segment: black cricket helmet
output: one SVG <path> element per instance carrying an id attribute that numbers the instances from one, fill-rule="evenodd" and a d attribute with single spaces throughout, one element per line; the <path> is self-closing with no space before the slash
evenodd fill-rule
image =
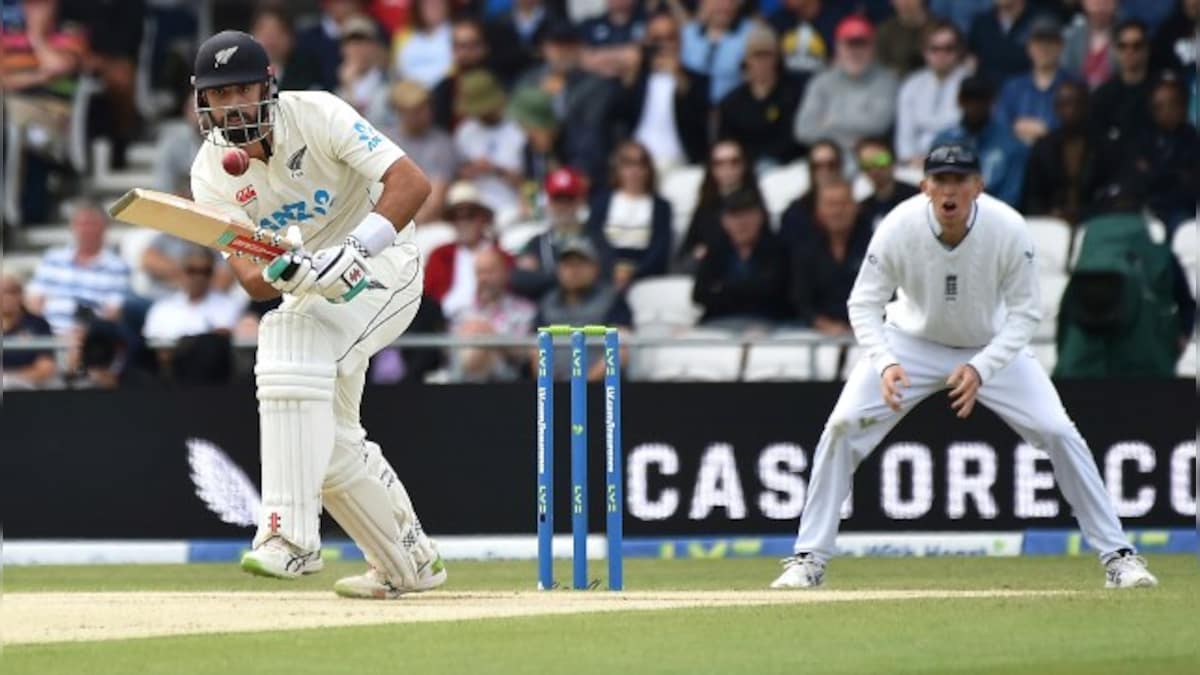
<path id="1" fill-rule="evenodd" d="M 229 30 L 214 35 L 202 43 L 196 57 L 192 82 L 195 90 L 196 110 L 202 135 L 214 144 L 226 146 L 244 146 L 260 141 L 270 133 L 274 124 L 278 90 L 268 55 L 262 45 L 247 33 Z M 220 87 L 265 83 L 263 97 L 256 103 L 225 106 L 215 108 L 207 101 L 206 90 Z M 222 113 L 219 117 L 213 114 L 218 110 Z"/>

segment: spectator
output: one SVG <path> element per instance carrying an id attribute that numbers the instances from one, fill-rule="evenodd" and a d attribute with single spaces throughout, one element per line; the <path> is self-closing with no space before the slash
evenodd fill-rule
<path id="1" fill-rule="evenodd" d="M 816 233 L 814 223 L 816 190 L 827 184 L 844 180 L 844 170 L 845 162 L 839 145 L 829 139 L 824 139 L 814 144 L 810 149 L 807 161 L 810 183 L 810 190 L 789 204 L 780 217 L 780 238 L 789 246 L 796 247 L 804 245 L 812 240 Z"/>
<path id="2" fill-rule="evenodd" d="M 719 138 L 737 138 L 743 143 L 751 164 L 760 171 L 775 165 L 786 164 L 803 155 L 804 147 L 791 138 L 791 127 L 807 82 L 807 75 L 794 76 L 785 73 L 781 65 L 779 45 L 774 32 L 768 27 L 755 24 L 747 36 L 744 69 L 745 81 L 722 100 L 719 109 Z"/>
<path id="3" fill-rule="evenodd" d="M 994 86 L 984 77 L 976 75 L 963 81 L 960 87 L 958 99 L 962 115 L 960 124 L 939 134 L 933 143 L 950 142 L 965 142 L 973 145 L 980 157 L 984 184 L 988 193 L 1016 208 L 1020 203 L 1024 169 L 1029 149 L 1012 133 L 1008 126 L 993 118 L 991 112 L 994 99 Z"/>
<path id="4" fill-rule="evenodd" d="M 848 154 L 862 136 L 887 134 L 894 121 L 898 81 L 892 72 L 876 63 L 874 53 L 874 29 L 868 21 L 860 16 L 849 16 L 838 25 L 834 65 L 816 76 L 811 82 L 795 119 L 794 137 L 802 143 L 810 145 L 821 138 L 831 138 L 838 142 L 843 152 Z"/>
<path id="5" fill-rule="evenodd" d="M 1161 26 L 1155 35 L 1150 64 L 1151 70 L 1157 72 L 1171 70 L 1181 73 L 1195 73 L 1197 62 L 1196 29 L 1200 22 L 1200 0 L 1181 0 L 1174 14 Z"/>
<path id="6" fill-rule="evenodd" d="M 1124 20 L 1114 28 L 1115 44 L 1117 55 L 1117 75 L 1096 90 L 1091 103 L 1091 122 L 1106 141 L 1120 145 L 1150 125 L 1149 104 L 1151 84 L 1149 76 L 1149 35 L 1145 24 L 1135 20 Z"/>
<path id="7" fill-rule="evenodd" d="M 709 116 L 709 81 L 707 77 L 684 67 L 680 59 L 678 22 L 670 14 L 657 14 L 648 22 L 645 38 L 645 56 L 641 58 L 639 67 L 622 80 L 618 98 L 616 115 L 630 131 L 630 135 L 648 148 L 659 169 L 701 161 L 707 149 Z"/>
<path id="8" fill-rule="evenodd" d="M 687 68 L 705 75 L 710 79 L 709 102 L 715 105 L 740 82 L 746 35 L 750 25 L 749 21 L 738 18 L 742 0 L 702 0 L 697 17 L 684 26 L 681 34 L 682 62 Z"/>
<path id="9" fill-rule="evenodd" d="M 616 84 L 585 71 L 579 67 L 581 43 L 578 31 L 569 24 L 561 21 L 548 27 L 542 49 L 544 64 L 535 68 L 522 77 L 519 86 L 537 86 L 552 96 L 563 136 L 563 146 L 568 164 L 595 176 L 604 175 L 610 149 L 616 90 Z"/>
<path id="10" fill-rule="evenodd" d="M 997 121 L 1009 126 L 1018 139 L 1027 145 L 1031 145 L 1051 130 L 1057 127 L 1058 121 L 1054 111 L 1054 99 L 1056 91 L 1063 83 L 1073 78 L 1058 66 L 1062 50 L 1062 35 L 1060 23 L 1050 17 L 1040 17 L 1031 25 L 1028 52 L 1032 66 L 1031 72 L 1010 79 L 1004 84 L 993 114 Z"/>
<path id="11" fill-rule="evenodd" d="M 475 257 L 476 294 L 472 305 L 460 313 L 451 324 L 451 334 L 462 337 L 497 336 L 522 336 L 531 334 L 537 309 L 532 303 L 509 292 L 509 262 L 498 249 L 488 248 L 480 251 Z M 528 355 L 524 348 L 491 348 L 470 347 L 451 350 L 451 362 L 455 380 L 472 382 L 509 381 L 517 379 L 527 361 Z"/>
<path id="12" fill-rule="evenodd" d="M 932 18 L 925 6 L 925 0 L 890 0 L 897 14 L 881 23 L 878 31 L 879 59 L 881 64 L 892 69 L 898 77 L 902 78 L 923 66 L 923 35 Z"/>
<path id="13" fill-rule="evenodd" d="M 605 0 L 606 10 L 603 14 L 584 20 L 580 26 L 584 47 L 581 57 L 581 65 L 583 69 L 602 77 L 611 78 L 635 71 L 639 57 L 638 46 L 643 40 L 646 27 L 644 16 L 635 0 Z"/>
<path id="14" fill-rule="evenodd" d="M 897 181 L 894 176 L 895 159 L 889 144 L 883 138 L 866 138 L 857 145 L 856 152 L 859 170 L 869 178 L 873 188 L 873 193 L 858 204 L 858 213 L 867 225 L 867 232 L 873 232 L 879 221 L 900 203 L 920 193 L 918 188 L 907 183 Z"/>
<path id="15" fill-rule="evenodd" d="M 1170 233 L 1181 222 L 1196 217 L 1198 196 L 1200 196 L 1200 172 L 1197 168 L 1197 161 L 1200 156 L 1200 138 L 1195 127 L 1186 120 L 1187 93 L 1177 79 L 1165 78 L 1156 83 L 1151 94 L 1151 110 L 1152 126 L 1139 132 L 1132 145 L 1133 164 L 1149 194 L 1148 207 L 1167 227 Z"/>
<path id="16" fill-rule="evenodd" d="M 71 102 L 87 52 L 87 38 L 81 27 L 66 21 L 56 14 L 56 2 L 24 2 L 4 5 L 4 20 L 0 24 L 3 47 L 0 52 L 0 113 L 3 117 L 6 146 L 4 154 L 6 163 L 17 159 L 17 169 L 3 171 L 3 203 L 5 219 L 16 223 L 46 221 L 50 215 L 50 172 L 55 163 L 65 163 L 69 158 L 68 140 L 71 121 Z"/>
<path id="17" fill-rule="evenodd" d="M 1029 32 L 1036 15 L 1026 0 L 995 0 L 994 9 L 977 15 L 972 22 L 968 36 L 970 51 L 976 56 L 977 62 L 975 74 L 984 77 L 996 87 L 1008 79 L 1030 69 L 1030 65 L 1025 46 L 1028 41 Z"/>
<path id="18" fill-rule="evenodd" d="M 321 88 L 320 66 L 316 59 L 315 53 L 306 49 L 295 49 L 296 37 L 291 20 L 282 8 L 267 6 L 257 11 L 251 24 L 251 33 L 263 46 L 269 56 L 272 68 L 280 90 L 302 90 Z"/>
<path id="19" fill-rule="evenodd" d="M 52 2 L 47 4 L 59 6 L 61 11 L 86 29 L 88 37 L 88 51 L 84 64 L 86 70 L 99 80 L 103 87 L 102 103 L 96 108 L 101 133 L 112 141 L 111 165 L 117 169 L 124 169 L 126 165 L 126 148 L 138 135 L 138 114 L 136 106 L 135 85 L 138 57 L 142 44 L 147 4 L 145 0 L 91 0 L 86 2 Z M 40 3 L 24 2 L 26 7 Z"/>
<path id="20" fill-rule="evenodd" d="M 537 87 L 525 87 L 517 91 L 509 108 L 509 115 L 519 126 L 528 139 L 523 154 L 522 217 L 532 214 L 543 206 L 545 200 L 540 188 L 552 171 L 565 165 L 564 153 L 559 123 L 555 115 L 552 96 Z"/>
<path id="21" fill-rule="evenodd" d="M 753 191 L 743 190 L 731 194 L 722 201 L 721 222 L 725 236 L 719 239 L 701 261 L 696 273 L 692 299 L 704 309 L 702 322 L 740 330 L 780 321 L 788 316 L 787 289 L 789 268 L 787 249 L 766 226 L 767 216 L 762 203 Z"/>
<path id="22" fill-rule="evenodd" d="M 712 146 L 693 215 L 678 255 L 681 268 L 690 273 L 718 239 L 724 236 L 721 224 L 721 205 L 724 199 L 735 192 L 745 190 L 755 193 L 762 200 L 757 178 L 741 142 L 733 138 L 724 138 Z"/>
<path id="23" fill-rule="evenodd" d="M 135 269 L 131 271 L 131 287 L 136 286 L 139 293 L 151 302 L 174 294 L 181 288 L 184 281 L 183 257 L 191 246 L 188 242 L 172 235 L 163 233 L 153 236 L 145 247 Z"/>
<path id="24" fill-rule="evenodd" d="M 494 46 L 490 61 L 493 67 L 504 83 L 514 83 L 520 74 L 532 68 L 540 61 L 539 46 L 545 35 L 547 25 L 555 19 L 547 9 L 545 0 L 514 0 L 510 11 L 489 20 L 485 25 L 487 43 Z"/>
<path id="25" fill-rule="evenodd" d="M 1028 162 L 1024 182 L 1022 212 L 1031 215 L 1047 215 L 1060 218 L 1072 224 L 1079 223 L 1092 190 L 1093 176 L 1100 167 L 1096 166 L 1097 149 L 1095 140 L 1088 132 L 1088 95 L 1086 86 L 1079 82 L 1067 81 L 1055 93 L 1055 107 L 1060 126 L 1034 143 Z"/>
<path id="26" fill-rule="evenodd" d="M 769 23 L 780 37 L 785 66 L 792 73 L 814 73 L 824 69 L 827 65 L 838 23 L 848 14 L 847 3 L 824 0 L 784 0 L 782 7 L 769 15 Z"/>
<path id="27" fill-rule="evenodd" d="M 633 280 L 666 273 L 671 250 L 672 220 L 671 206 L 656 193 L 656 174 L 652 160 L 646 148 L 636 141 L 626 141 L 618 146 L 613 156 L 610 177 L 610 191 L 600 193 L 592 202 L 587 229 L 612 249 L 615 260 L 612 279 L 616 290 L 624 291 Z"/>
<path id="28" fill-rule="evenodd" d="M 171 296 L 155 301 L 147 314 L 142 333 L 147 340 L 175 341 L 187 336 L 195 336 L 213 333 L 229 334 L 240 318 L 246 303 L 224 294 L 214 292 L 211 287 L 216 262 L 212 253 L 207 249 L 190 244 L 182 259 L 183 277 L 180 291 Z M 169 348 L 157 349 L 160 364 L 165 367 L 170 365 L 173 350 Z"/>
<path id="29" fill-rule="evenodd" d="M 390 89 L 392 106 L 398 120 L 397 126 L 384 128 L 385 134 L 399 146 L 424 172 L 431 184 L 431 193 L 413 219 L 419 224 L 440 220 L 444 207 L 447 189 L 457 173 L 459 161 L 453 141 L 446 132 L 434 125 L 433 112 L 429 91 L 419 83 L 411 81 L 402 81 L 393 85 Z"/>
<path id="30" fill-rule="evenodd" d="M 596 251 L 602 278 L 611 278 L 611 263 L 601 236 L 586 231 L 584 218 L 587 191 L 584 178 L 572 168 L 558 168 L 546 178 L 544 189 L 547 195 L 548 230 L 529 241 L 518 256 L 512 276 L 512 287 L 518 293 L 532 300 L 540 300 L 555 284 L 555 269 L 559 255 L 567 242 L 580 238 L 589 238 Z"/>
<path id="31" fill-rule="evenodd" d="M 111 321 L 93 320 L 84 327 L 84 332 L 78 355 L 78 373 L 71 383 L 74 388 L 95 388 L 112 390 L 120 388 L 145 388 L 153 385 L 155 381 L 152 375 L 140 367 L 132 355 L 130 341 L 120 327 Z"/>
<path id="32" fill-rule="evenodd" d="M 439 303 L 444 316 L 451 321 L 473 304 L 476 292 L 474 259 L 481 250 L 497 247 L 492 234 L 493 211 L 487 206 L 475 184 L 459 180 L 448 191 L 445 218 L 455 226 L 457 234 L 456 241 L 436 248 L 429 255 L 424 280 L 424 292 Z"/>
<path id="33" fill-rule="evenodd" d="M 929 0 L 929 11 L 936 16 L 954 24 L 961 34 L 966 34 L 969 30 L 974 19 L 981 13 L 992 9 L 995 0 Z"/>
<path id="34" fill-rule="evenodd" d="M 454 145 L 463 163 L 459 167 L 458 178 L 473 182 L 478 189 L 484 205 L 503 220 L 511 219 L 520 209 L 518 189 L 523 180 L 522 171 L 523 154 L 527 139 L 520 127 L 505 114 L 506 96 L 494 76 L 485 70 L 475 70 L 462 77 L 456 101 L 456 111 L 463 119 L 454 134 Z"/>
<path id="35" fill-rule="evenodd" d="M 415 81 L 427 87 L 434 87 L 449 73 L 452 66 L 452 33 L 450 19 L 450 0 L 414 0 L 411 5 L 410 22 L 411 29 L 404 38 L 396 51 L 393 72 L 397 78 Z"/>
<path id="36" fill-rule="evenodd" d="M 14 338 L 44 338 L 53 336 L 49 324 L 41 317 L 29 312 L 22 301 L 22 284 L 18 278 L 10 274 L 5 274 L 0 277 L 0 330 L 5 341 Z M 5 349 L 2 353 L 2 390 L 34 388 L 50 383 L 57 376 L 57 366 L 53 350 L 19 350 Z"/>
<path id="37" fill-rule="evenodd" d="M 469 71 L 487 69 L 490 54 L 489 45 L 485 38 L 482 24 L 474 17 L 459 17 L 452 22 L 452 53 L 453 67 L 451 73 L 441 80 L 432 90 L 432 101 L 435 123 L 446 132 L 454 132 L 460 119 L 454 107 L 461 80 Z"/>
<path id="38" fill-rule="evenodd" d="M 342 53 L 341 41 L 344 22 L 352 17 L 363 13 L 365 3 L 360 0 L 320 0 L 321 12 L 318 23 L 298 33 L 296 43 L 315 56 L 320 74 L 320 88 L 331 91 L 336 90 L 339 84 L 339 69 L 341 65 Z"/>
<path id="39" fill-rule="evenodd" d="M 1071 74 L 1084 80 L 1091 89 L 1095 89 L 1110 79 L 1115 69 L 1115 56 L 1112 40 L 1118 0 L 1082 0 L 1082 12 L 1064 32 L 1064 50 L 1062 58 L 1062 67 Z"/>
<path id="40" fill-rule="evenodd" d="M 86 308 L 107 319 L 115 319 L 119 314 L 129 287 L 129 268 L 117 254 L 104 248 L 104 237 L 108 224 L 107 215 L 97 204 L 79 199 L 72 210 L 70 223 L 74 244 L 65 247 L 49 249 L 39 264 L 27 292 L 27 307 L 34 313 L 44 316 L 56 333 L 60 335 L 71 329 L 78 308 Z"/>
<path id="41" fill-rule="evenodd" d="M 924 40 L 925 68 L 909 76 L 900 87 L 898 98 L 895 141 L 898 159 L 903 163 L 919 167 L 930 148 L 934 137 L 943 130 L 958 124 L 960 113 L 957 103 L 957 93 L 962 80 L 968 75 L 969 69 L 963 62 L 963 36 L 951 23 L 936 20 L 928 26 Z"/>
<path id="42" fill-rule="evenodd" d="M 364 117 L 376 126 L 386 126 L 387 104 L 387 73 L 386 68 L 387 52 L 379 34 L 378 27 L 372 20 L 362 14 L 346 19 L 341 28 L 341 63 L 338 70 L 339 85 L 336 91 L 338 96 L 353 106 Z"/>
<path id="43" fill-rule="evenodd" d="M 587 238 L 577 238 L 565 242 L 560 250 L 556 270 L 557 286 L 544 297 L 539 304 L 535 325 L 604 325 L 628 331 L 632 323 L 632 314 L 620 291 L 602 279 L 599 252 Z M 602 347 L 593 345 L 588 347 L 587 376 L 588 381 L 597 381 L 603 377 L 605 370 Z M 566 353 L 566 345 L 557 346 L 554 361 L 556 378 L 564 378 L 569 374 L 570 360 Z M 628 350 L 622 349 L 620 358 L 623 365 L 627 362 Z M 536 356 L 531 356 L 531 362 L 536 369 Z"/>
<path id="44" fill-rule="evenodd" d="M 870 227 L 860 219 L 850 182 L 840 181 L 827 184 L 818 191 L 816 203 L 816 218 L 818 233 L 814 245 L 797 249 L 792 277 L 792 297 L 799 320 L 804 324 L 823 334 L 838 336 L 852 334 L 848 316 L 847 303 L 870 239 Z"/>

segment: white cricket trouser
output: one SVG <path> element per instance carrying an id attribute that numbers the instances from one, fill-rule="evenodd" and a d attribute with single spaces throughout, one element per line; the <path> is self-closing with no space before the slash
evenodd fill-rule
<path id="1" fill-rule="evenodd" d="M 379 449 L 366 441 L 359 410 L 369 358 L 405 331 L 418 310 L 423 286 L 423 272 L 417 247 L 411 242 L 392 246 L 370 260 L 373 277 L 387 288 L 366 290 L 348 303 L 334 304 L 317 295 L 286 296 L 280 307 L 267 314 L 260 328 L 257 372 L 261 435 L 263 505 L 255 545 L 276 534 L 307 551 L 318 547 L 322 489 L 331 482 L 345 484 L 364 471 L 366 463 L 387 461 L 381 457 L 365 459 L 366 445 L 377 455 Z"/>
<path id="2" fill-rule="evenodd" d="M 946 380 L 956 366 L 966 363 L 978 350 L 953 348 L 916 338 L 889 326 L 886 330 L 888 345 L 907 375 L 912 386 L 902 390 L 901 413 L 893 412 L 883 400 L 880 376 L 868 358 L 861 358 L 851 373 L 820 438 L 794 551 L 810 553 L 823 562 L 834 556 L 841 507 L 851 487 L 854 470 L 906 414 L 929 395 L 947 388 Z M 1048 452 L 1057 483 L 1072 509 L 1088 542 L 1103 555 L 1131 546 L 1124 534 L 1089 448 L 1067 414 L 1050 379 L 1032 353 L 1026 349 L 978 389 L 977 401 L 994 411 L 1030 445 Z"/>

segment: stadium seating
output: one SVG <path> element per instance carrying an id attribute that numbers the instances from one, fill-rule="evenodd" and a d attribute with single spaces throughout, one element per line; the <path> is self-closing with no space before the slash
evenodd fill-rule
<path id="1" fill-rule="evenodd" d="M 1058 218 L 1041 216 L 1027 218 L 1030 234 L 1036 249 L 1039 269 L 1043 274 L 1050 272 L 1062 274 L 1067 268 L 1067 264 L 1071 242 L 1071 228 L 1067 222 Z"/>
<path id="2" fill-rule="evenodd" d="M 530 240 L 546 231 L 547 225 L 543 222 L 525 222 L 510 225 L 500 234 L 499 241 L 500 247 L 507 252 L 515 256 L 521 252 Z"/>
<path id="3" fill-rule="evenodd" d="M 856 348 L 851 348 L 851 353 L 847 355 L 846 366 L 839 374 L 839 363 L 844 347 L 840 345 L 825 344 L 817 345 L 790 343 L 784 341 L 806 338 L 821 338 L 820 334 L 810 330 L 785 330 L 774 333 L 771 337 L 779 339 L 782 344 L 760 343 L 751 345 L 748 349 L 743 377 L 745 381 L 832 381 L 849 373 L 859 352 Z"/>
<path id="4" fill-rule="evenodd" d="M 686 275 L 675 275 L 646 279 L 635 282 L 628 290 L 627 301 L 633 315 L 634 328 L 640 334 L 671 334 L 686 330 L 695 325 L 701 314 L 701 310 L 692 300 L 693 278 Z"/>
<path id="5" fill-rule="evenodd" d="M 1056 332 L 1057 320 L 1063 294 L 1069 281 L 1069 276 L 1064 273 L 1047 273 L 1043 272 L 1039 279 L 1042 315 L 1041 322 L 1035 335 L 1038 337 L 1053 338 Z"/>
<path id="6" fill-rule="evenodd" d="M 1197 275 L 1200 271 L 1200 229 L 1195 219 L 1179 225 L 1172 240 L 1172 250 L 1180 262 L 1186 274 L 1194 297 L 1198 296 Z"/>
<path id="7" fill-rule="evenodd" d="M 777 222 L 779 217 L 791 202 L 809 190 L 810 181 L 808 166 L 804 161 L 798 161 L 787 165 L 768 170 L 761 175 L 759 183 L 772 222 Z"/>
<path id="8" fill-rule="evenodd" d="M 659 179 L 659 191 L 662 197 L 672 205 L 674 240 L 676 248 L 682 242 L 698 200 L 699 189 L 704 177 L 704 167 L 695 165 L 676 167 L 664 173 Z"/>
<path id="9" fill-rule="evenodd" d="M 1189 343 L 1178 363 L 1176 372 L 1179 377 L 1193 378 L 1197 377 L 1197 369 L 1198 363 L 1196 342 L 1194 338 Z"/>
<path id="10" fill-rule="evenodd" d="M 712 341 L 728 340 L 730 336 L 725 331 L 697 329 L 680 336 L 680 341 L 669 347 L 644 348 L 646 360 L 644 366 L 647 379 L 658 381 L 705 381 L 714 382 L 737 381 L 741 372 L 744 348 L 734 342 L 727 345 L 712 344 Z M 706 340 L 704 344 L 688 345 L 687 341 Z"/>
<path id="11" fill-rule="evenodd" d="M 423 263 L 427 260 L 431 252 L 436 248 L 442 245 L 454 242 L 457 237 L 455 229 L 452 225 L 444 222 L 434 222 L 417 226 L 414 236 L 421 253 Z"/>

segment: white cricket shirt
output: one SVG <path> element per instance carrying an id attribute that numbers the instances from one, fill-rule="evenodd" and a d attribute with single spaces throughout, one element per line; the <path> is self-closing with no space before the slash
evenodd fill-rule
<path id="1" fill-rule="evenodd" d="M 1004 203 L 983 193 L 973 205 L 966 237 L 952 249 L 936 238 L 941 231 L 928 197 L 922 193 L 901 203 L 885 216 L 874 233 L 848 302 L 849 317 L 858 341 L 867 351 L 878 372 L 900 361 L 890 352 L 883 329 L 885 321 L 904 333 L 949 347 L 980 349 L 969 361 L 984 382 L 1010 362 L 1030 341 L 1041 318 L 1034 248 L 1023 216 Z M 889 304 L 894 292 L 898 298 Z"/>
<path id="2" fill-rule="evenodd" d="M 224 172 L 221 161 L 228 148 L 204 142 L 190 169 L 194 201 L 219 208 L 238 220 L 269 230 L 283 230 L 292 225 L 300 226 L 305 249 L 312 251 L 340 244 L 373 208 L 384 186 L 379 182 L 387 169 L 405 153 L 371 126 L 354 108 L 331 93 L 315 91 L 280 92 L 270 142 L 272 153 L 267 162 L 252 159 L 248 170 L 237 178 Z M 402 228 L 397 239 L 411 240 L 415 227 Z"/>

